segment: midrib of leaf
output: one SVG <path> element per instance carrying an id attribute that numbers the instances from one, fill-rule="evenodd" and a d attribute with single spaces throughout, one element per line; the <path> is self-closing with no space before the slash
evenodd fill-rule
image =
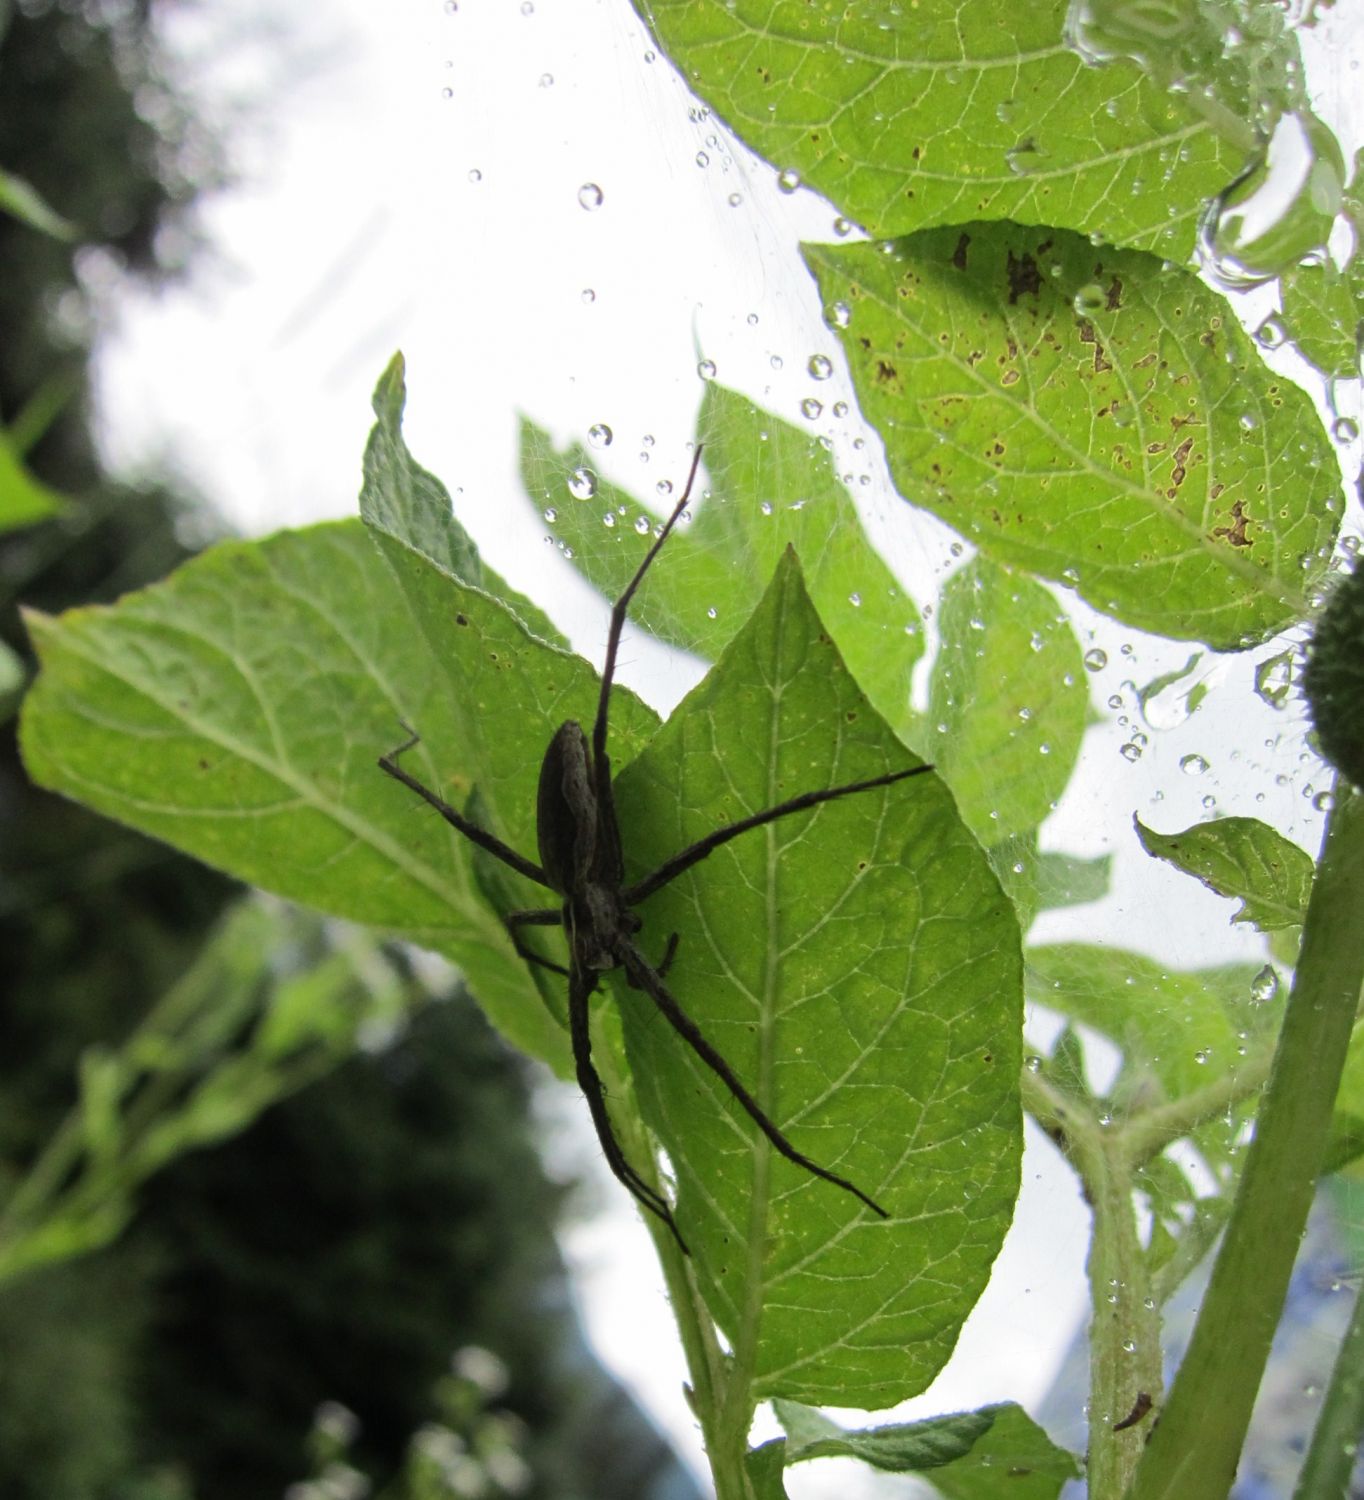
<path id="1" fill-rule="evenodd" d="M 277 779 L 296 794 L 296 803 L 328 818 L 354 838 L 382 854 L 465 919 L 483 927 L 486 917 L 481 907 L 467 899 L 467 891 L 452 889 L 428 864 L 412 859 L 405 849 L 367 821 L 343 806 L 321 799 L 314 786 L 281 760 L 267 757 L 192 712 L 156 695 L 150 688 L 97 655 L 84 650 L 70 634 L 64 642 L 64 649 L 135 693 L 199 737 Z M 129 806 L 181 819 L 209 818 L 220 819 L 257 817 L 275 809 L 257 807 L 250 809 L 194 809 L 138 797 L 120 790 L 119 799 Z M 219 643 L 168 620 L 160 620 L 157 628 L 177 633 L 217 651 Z M 68 767 L 63 768 L 63 777 L 97 794 L 108 789 Z M 243 663 L 229 654 L 223 653 L 252 689 L 258 703 L 264 708 L 263 701 Z M 71 710 L 90 722 L 97 722 L 83 705 Z M 278 739 L 275 727 L 266 714 L 273 738 Z M 123 728 L 108 723 L 106 728 Z"/>
<path id="2" fill-rule="evenodd" d="M 1076 447 L 1042 418 L 1031 402 L 1018 401 L 1017 410 L 1049 443 L 1072 459 L 1078 473 L 1086 474 L 1141 501 L 1170 521 L 1195 543 L 1197 551 L 1206 555 L 1249 586 L 1248 593 L 1265 594 L 1303 615 L 1309 612 L 1308 602 L 1302 595 L 1240 557 L 1236 550 L 1218 546 L 1204 535 L 1200 523 L 1171 504 L 1158 491 L 1095 464 L 1088 454 Z M 919 337 L 935 359 L 947 360 L 980 391 L 983 399 L 998 399 L 998 393 L 989 389 L 978 371 L 950 351 L 945 353 L 918 323 L 910 320 L 903 309 L 885 299 L 873 288 L 862 282 L 862 294 Z M 1031 340 L 1016 339 L 1020 352 L 1031 347 Z M 1178 337 L 1165 321 L 1161 310 L 1162 324 L 1178 344 Z M 955 443 L 949 444 L 969 457 L 969 450 Z M 1211 423 L 1205 429 L 1211 447 Z M 1011 318 L 1008 323 L 1011 332 L 1017 327 Z M 1122 379 L 1127 389 L 1127 375 L 1124 367 Z"/>

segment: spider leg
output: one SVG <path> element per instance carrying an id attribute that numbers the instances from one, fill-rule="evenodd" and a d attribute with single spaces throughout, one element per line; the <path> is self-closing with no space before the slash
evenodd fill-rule
<path id="1" fill-rule="evenodd" d="M 610 692 L 623 628 L 629 604 L 642 580 L 689 502 L 703 449 L 699 445 L 695 452 L 688 478 L 681 497 L 628 584 L 613 606 L 599 696 L 598 708 L 593 730 L 592 752 L 600 789 L 603 776 L 609 790 L 609 766 L 606 749 Z"/>
<path id="2" fill-rule="evenodd" d="M 545 958 L 525 946 L 518 934 L 518 929 L 523 926 L 544 926 L 561 925 L 562 913 L 557 909 L 535 909 L 514 911 L 506 915 L 503 920 L 517 954 L 525 960 L 565 977 L 571 977 L 571 972 L 567 967 Z"/>
<path id="3" fill-rule="evenodd" d="M 668 939 L 663 956 L 655 971 L 660 978 L 664 977 L 671 967 L 679 944 L 679 936 L 678 932 L 673 932 Z"/>
<path id="4" fill-rule="evenodd" d="M 421 737 L 404 724 L 411 735 L 403 744 L 379 758 L 378 764 L 381 769 L 420 797 L 460 833 L 518 873 L 547 888 L 551 888 L 541 867 L 523 856 L 493 835 L 465 817 L 403 768 L 399 762 L 399 757 L 418 743 Z"/>
<path id="5" fill-rule="evenodd" d="M 684 1254 L 690 1255 L 666 1199 L 640 1176 L 629 1163 L 616 1137 L 609 1117 L 604 1088 L 591 1057 L 588 1001 L 595 987 L 595 979 L 575 963 L 570 975 L 569 994 L 570 1035 L 579 1085 L 587 1101 L 602 1149 L 611 1171 L 641 1205 L 661 1219 L 668 1227 Z"/>
<path id="6" fill-rule="evenodd" d="M 695 1022 L 688 1016 L 632 942 L 622 937 L 616 951 L 631 984 L 647 993 L 671 1025 L 699 1057 L 719 1078 L 780 1154 L 813 1174 L 849 1192 L 882 1218 L 889 1218 L 889 1212 L 850 1181 L 821 1166 L 795 1148 L 748 1091 L 719 1052 L 709 1043 Z"/>
<path id="7" fill-rule="evenodd" d="M 934 770 L 932 765 L 921 765 L 833 788 L 805 793 L 717 830 L 682 850 L 652 872 L 623 891 L 625 905 L 633 906 L 667 884 L 722 845 L 741 834 L 795 812 L 848 795 L 883 786 Z"/>

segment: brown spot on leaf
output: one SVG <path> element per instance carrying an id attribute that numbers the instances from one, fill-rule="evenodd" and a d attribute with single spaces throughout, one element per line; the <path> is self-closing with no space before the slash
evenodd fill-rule
<path id="1" fill-rule="evenodd" d="M 1231 546 L 1246 547 L 1252 545 L 1247 533 L 1248 518 L 1244 509 L 1244 503 L 1238 499 L 1233 505 L 1231 511 L 1231 524 L 1224 526 L 1214 527 L 1210 534 L 1215 538 L 1227 541 Z"/>
<path id="2" fill-rule="evenodd" d="M 467 618 L 462 613 L 458 613 L 455 618 L 457 625 L 463 626 L 467 626 L 468 622 Z"/>
<path id="3" fill-rule="evenodd" d="M 1020 378 L 1020 373 L 1015 369 L 1005 370 L 1000 383 L 1005 386 L 1011 386 L 1016 383 Z"/>
<path id="4" fill-rule="evenodd" d="M 883 359 L 879 359 L 876 364 L 875 377 L 878 383 L 887 384 L 898 381 L 898 371 L 894 365 Z"/>
<path id="5" fill-rule="evenodd" d="M 1123 288 L 1120 277 L 1114 276 L 1107 293 L 1106 300 L 1106 311 L 1117 311 L 1121 306 L 1121 300 Z"/>
<path id="6" fill-rule="evenodd" d="M 1006 271 L 1009 287 L 1009 303 L 1014 304 L 1025 294 L 1037 295 L 1041 287 L 1042 279 L 1037 262 L 1025 252 L 1021 257 L 1016 258 L 1010 249 L 1007 253 Z"/>
<path id="7" fill-rule="evenodd" d="M 970 241 L 970 236 L 963 232 L 960 236 L 951 258 L 952 265 L 960 271 L 965 271 L 967 267 L 967 251 Z"/>

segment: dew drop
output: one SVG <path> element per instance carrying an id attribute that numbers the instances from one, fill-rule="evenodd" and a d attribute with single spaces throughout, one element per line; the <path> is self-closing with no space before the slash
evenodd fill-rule
<path id="1" fill-rule="evenodd" d="M 609 447 L 613 440 L 614 434 L 610 426 L 604 423 L 597 423 L 590 427 L 588 433 L 589 443 L 594 447 L 600 449 Z"/>
<path id="2" fill-rule="evenodd" d="M 1202 756 L 1195 753 L 1184 755 L 1179 762 L 1180 769 L 1187 775 L 1195 777 L 1205 774 L 1209 768 L 1209 762 Z"/>
<path id="3" fill-rule="evenodd" d="M 1279 994 L 1280 982 L 1277 971 L 1270 964 L 1265 964 L 1250 982 L 1249 990 L 1251 999 L 1257 1005 L 1267 1004 L 1275 1000 Z"/>
<path id="4" fill-rule="evenodd" d="M 558 518 L 558 514 L 557 509 L 551 506 L 546 508 L 543 513 L 545 521 L 552 525 L 556 523 Z"/>
<path id="5" fill-rule="evenodd" d="M 591 499 L 597 492 L 597 477 L 590 469 L 581 466 L 574 469 L 568 477 L 567 486 L 571 494 L 579 500 Z"/>
<path id="6" fill-rule="evenodd" d="M 849 326 L 851 319 L 851 309 L 847 303 L 840 300 L 827 305 L 824 310 L 824 320 L 828 326 L 841 329 Z"/>
<path id="7" fill-rule="evenodd" d="M 717 368 L 714 362 L 708 359 L 700 362 L 697 367 L 697 372 L 702 380 L 709 381 L 714 379 L 717 372 Z"/>
<path id="8" fill-rule="evenodd" d="M 577 197 L 580 206 L 587 211 L 594 211 L 600 207 L 605 199 L 601 187 L 595 183 L 590 182 L 582 185 L 578 190 Z"/>
<path id="9" fill-rule="evenodd" d="M 595 290 L 591 288 L 584 288 L 580 294 L 582 303 L 590 305 L 595 302 L 596 298 Z"/>
<path id="10" fill-rule="evenodd" d="M 779 190 L 787 194 L 793 194 L 801 185 L 801 179 L 799 173 L 792 169 L 785 169 L 778 174 L 777 183 Z"/>
<path id="11" fill-rule="evenodd" d="M 1089 317 L 1104 310 L 1107 303 L 1107 297 L 1102 287 L 1096 283 L 1091 282 L 1084 285 L 1076 292 L 1073 301 L 1074 310 L 1080 317 Z"/>
<path id="12" fill-rule="evenodd" d="M 819 381 L 824 381 L 830 378 L 833 373 L 832 361 L 822 354 L 816 354 L 811 356 L 807 363 L 807 370 L 812 379 Z"/>
<path id="13" fill-rule="evenodd" d="M 811 421 L 817 420 L 822 415 L 823 404 L 815 398 L 807 397 L 800 402 L 801 414 Z"/>
<path id="14" fill-rule="evenodd" d="M 614 512 L 608 511 L 602 516 L 602 525 L 608 529 L 614 528 L 616 521 L 616 517 Z"/>
<path id="15" fill-rule="evenodd" d="M 1084 654 L 1083 661 L 1085 667 L 1091 672 L 1098 672 L 1107 666 L 1108 660 L 1106 652 L 1096 646 Z"/>
<path id="16" fill-rule="evenodd" d="M 648 535 L 651 529 L 651 524 L 649 520 L 646 516 L 640 516 L 635 521 L 634 528 L 637 533 L 642 536 Z"/>

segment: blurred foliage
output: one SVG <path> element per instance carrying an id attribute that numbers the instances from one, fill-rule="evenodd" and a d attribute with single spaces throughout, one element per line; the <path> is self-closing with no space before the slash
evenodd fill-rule
<path id="1" fill-rule="evenodd" d="M 164 283 L 195 249 L 195 198 L 226 181 L 223 153 L 177 88 L 157 44 L 152 0 L 0 0 L 0 172 L 72 228 L 69 241 L 52 237 L 35 218 L 0 210 L 0 429 L 26 477 L 65 501 L 58 513 L 0 535 L 0 939 L 5 962 L 0 1024 L 0 1208 L 28 1203 L 51 1258 L 0 1293 L 0 1492 L 9 1500 L 212 1500 L 277 1495 L 309 1470 L 309 1428 L 320 1402 L 341 1401 L 360 1415 L 355 1451 L 375 1475 L 401 1474 L 412 1435 L 445 1418 L 452 1350 L 473 1340 L 496 1351 L 510 1382 L 499 1399 L 538 1496 L 695 1494 L 671 1452 L 583 1344 L 550 1233 L 558 1196 L 540 1173 L 526 1122 L 526 1078 L 462 993 L 425 1004 L 398 1037 L 381 1028 L 335 969 L 344 935 L 273 908 L 282 947 L 253 952 L 249 904 L 213 932 L 237 886 L 167 848 L 31 786 L 19 766 L 10 718 L 31 660 L 18 606 L 50 611 L 113 599 L 166 574 L 221 529 L 209 514 L 163 486 L 114 483 L 101 470 L 90 430 L 88 368 L 101 296 L 130 274 Z M 367 951 L 409 998 L 421 988 L 400 955 Z M 130 1231 L 96 1254 L 85 1250 L 136 1210 Z M 310 1073 L 350 1052 L 339 1070 L 303 1089 Z M 49 1163 L 37 1193 L 27 1172 L 39 1158 Z M 258 1113 L 275 1094 L 298 1090 L 285 1106 Z M 91 1202 L 110 1209 L 108 1221 L 81 1216 Z"/>

